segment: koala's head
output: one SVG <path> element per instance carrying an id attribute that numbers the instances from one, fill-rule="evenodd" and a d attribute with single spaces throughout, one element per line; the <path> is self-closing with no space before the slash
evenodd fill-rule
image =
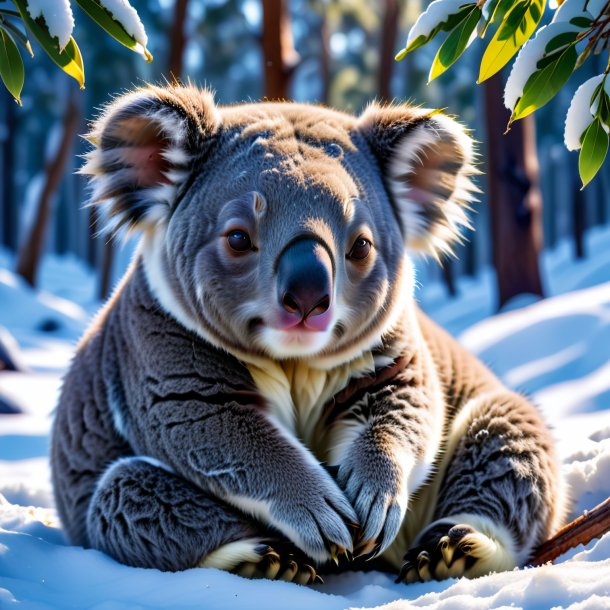
<path id="1" fill-rule="evenodd" d="M 113 101 L 94 125 L 90 138 L 95 147 L 83 171 L 93 176 L 93 202 L 105 206 L 111 228 L 141 228 L 144 232 L 142 259 L 152 291 L 169 314 L 211 342 L 241 357 L 308 358 L 322 366 L 351 359 L 374 346 L 393 326 L 411 298 L 414 273 L 405 249 L 422 250 L 435 255 L 450 249 L 466 219 L 463 208 L 471 198 L 472 143 L 459 124 L 440 113 L 401 105 L 386 107 L 372 105 L 358 118 L 317 106 L 270 102 L 217 108 L 210 93 L 192 87 L 173 86 L 166 88 L 147 87 Z"/>

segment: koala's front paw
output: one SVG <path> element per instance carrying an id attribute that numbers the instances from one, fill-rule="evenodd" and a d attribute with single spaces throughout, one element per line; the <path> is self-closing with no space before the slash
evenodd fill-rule
<path id="1" fill-rule="evenodd" d="M 301 480 L 301 487 L 286 496 L 285 500 L 277 499 L 271 512 L 271 525 L 278 529 L 308 556 L 321 564 L 331 559 L 337 561 L 338 557 L 353 550 L 353 532 L 358 526 L 357 516 L 347 499 L 331 478 L 327 476 L 313 476 Z"/>
<path id="2" fill-rule="evenodd" d="M 405 495 L 399 489 L 398 478 L 391 468 L 381 468 L 377 471 L 368 464 L 368 468 L 361 462 L 349 461 L 339 468 L 337 474 L 337 480 L 355 510 L 362 528 L 360 532 L 356 543 L 355 554 L 359 556 L 369 555 L 373 557 L 382 553 L 392 542 L 398 533 L 406 511 L 407 501 Z"/>
<path id="3" fill-rule="evenodd" d="M 510 569 L 515 565 L 514 559 L 500 541 L 482 533 L 470 525 L 462 524 L 451 525 L 445 522 L 432 525 L 417 541 L 415 545 L 405 554 L 403 567 L 396 581 L 410 583 L 418 581 L 441 580 L 448 578 L 475 577 L 495 571 Z"/>

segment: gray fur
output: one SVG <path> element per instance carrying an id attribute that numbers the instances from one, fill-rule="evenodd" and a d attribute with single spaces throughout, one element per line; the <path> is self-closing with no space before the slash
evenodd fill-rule
<path id="1" fill-rule="evenodd" d="M 435 252 L 448 249 L 466 220 L 462 210 L 472 191 L 470 142 L 459 126 L 446 117 L 412 107 L 372 107 L 359 119 L 324 108 L 293 104 L 254 104 L 217 109 L 208 93 L 189 87 L 150 88 L 117 99 L 97 121 L 90 139 L 96 144 L 83 171 L 94 176 L 94 200 L 108 212 L 112 227 L 138 227 L 145 232 L 141 248 L 125 278 L 81 342 L 62 391 L 52 438 L 52 470 L 58 510 L 71 541 L 103 550 L 128 564 L 174 570 L 201 565 L 222 565 L 222 548 L 234 553 L 226 568 L 235 569 L 235 551 L 244 552 L 240 573 L 279 574 L 279 548 L 306 555 L 321 565 L 343 551 L 376 555 L 398 569 L 406 550 L 405 578 L 445 577 L 452 570 L 471 575 L 524 562 L 531 551 L 563 518 L 559 478 L 549 433 L 531 403 L 509 391 L 485 368 L 417 310 L 412 298 L 413 275 L 404 244 Z M 328 329 L 311 332 L 281 330 L 277 288 L 283 252 L 298 239 L 313 239 L 329 254 L 332 271 Z M 468 562 L 442 567 L 439 543 L 473 549 Z M 229 248 L 226 233 L 235 228 L 248 231 L 254 248 L 239 254 Z M 359 235 L 373 243 L 368 258 L 354 261 L 347 255 Z M 296 580 L 314 578 L 314 568 L 294 571 L 291 561 L 286 569 Z M 234 543 L 252 541 L 252 553 Z M 264 570 L 251 567 L 260 555 Z"/>

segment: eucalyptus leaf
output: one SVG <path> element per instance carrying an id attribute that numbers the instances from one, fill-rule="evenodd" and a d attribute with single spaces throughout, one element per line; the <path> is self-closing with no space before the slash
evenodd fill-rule
<path id="1" fill-rule="evenodd" d="M 609 129 L 610 127 L 610 96 L 602 88 L 600 95 L 600 99 L 596 115 Z"/>
<path id="2" fill-rule="evenodd" d="M 49 57 L 63 70 L 77 81 L 82 89 L 84 86 L 85 80 L 84 67 L 80 51 L 74 39 L 71 37 L 68 43 L 62 51 L 59 47 L 59 42 L 57 38 L 51 36 L 43 21 L 33 20 L 29 15 L 26 4 L 26 0 L 13 0 L 19 11 L 24 24 L 40 44 Z"/>
<path id="3" fill-rule="evenodd" d="M 4 84 L 19 105 L 21 105 L 21 101 L 20 96 L 24 83 L 25 74 L 23 61 L 17 45 L 8 31 L 0 26 L 0 76 Z"/>
<path id="4" fill-rule="evenodd" d="M 569 32 L 564 32 L 552 38 L 547 44 L 545 48 L 545 53 L 551 53 L 556 51 L 563 47 L 567 46 L 575 41 L 578 33 L 573 31 L 567 31 Z"/>
<path id="5" fill-rule="evenodd" d="M 474 5 L 469 12 L 465 14 L 463 20 L 451 32 L 441 46 L 438 51 L 433 62 L 429 76 L 429 81 L 431 81 L 447 70 L 463 53 L 467 47 L 470 39 L 481 17 L 481 10 Z"/>
<path id="6" fill-rule="evenodd" d="M 584 16 L 576 16 L 570 19 L 569 23 L 577 27 L 585 29 L 591 27 L 592 23 L 593 23 L 592 19 L 588 18 Z"/>
<path id="7" fill-rule="evenodd" d="M 528 0 L 515 4 L 505 17 L 505 18 L 488 45 L 482 58 L 478 81 L 479 83 L 485 81 L 504 67 L 530 37 L 538 25 L 539 19 L 544 11 L 546 0 Z M 531 10 L 533 5 L 537 6 L 535 12 Z M 538 20 L 533 18 L 533 14 L 538 15 Z"/>
<path id="8" fill-rule="evenodd" d="M 95 0 L 74 0 L 77 5 L 101 28 L 121 44 L 135 52 L 143 55 L 148 62 L 152 61 L 153 57 L 143 45 L 136 41 L 113 16 L 105 7 Z"/>
<path id="9" fill-rule="evenodd" d="M 520 2 L 516 3 L 509 13 L 506 14 L 504 19 L 500 25 L 497 32 L 497 37 L 499 41 L 504 41 L 512 37 L 518 30 L 525 18 L 528 10 L 528 0 L 523 0 Z"/>
<path id="10" fill-rule="evenodd" d="M 579 172 L 582 182 L 583 189 L 589 183 L 599 170 L 605 159 L 607 153 L 609 142 L 609 137 L 604 129 L 601 121 L 596 118 L 585 131 L 581 139 L 582 145 L 579 156 Z"/>
<path id="11" fill-rule="evenodd" d="M 452 31 L 471 11 L 477 5 L 473 1 L 460 6 L 458 12 L 449 15 L 446 20 L 439 23 L 426 35 L 419 35 L 394 57 L 397 60 L 401 60 L 409 53 L 426 44 L 434 38 L 440 31 Z"/>
<path id="12" fill-rule="evenodd" d="M 523 94 L 516 105 L 511 118 L 511 122 L 525 117 L 544 105 L 553 98 L 567 81 L 574 70 L 578 55 L 573 44 L 557 56 L 556 60 L 530 75 L 524 87 Z"/>
<path id="13" fill-rule="evenodd" d="M 12 34 L 16 38 L 17 42 L 21 43 L 26 49 L 29 53 L 31 57 L 35 57 L 30 43 L 26 35 L 16 26 L 11 22 L 7 20 L 0 20 L 0 26 L 4 28 Z"/>

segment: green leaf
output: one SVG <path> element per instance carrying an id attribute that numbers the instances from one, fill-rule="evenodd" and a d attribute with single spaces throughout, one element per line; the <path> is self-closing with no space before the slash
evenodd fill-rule
<path id="1" fill-rule="evenodd" d="M 600 120 L 596 118 L 585 131 L 581 139 L 582 145 L 579 156 L 579 173 L 583 184 L 583 188 L 589 183 L 599 170 L 604 161 L 607 153 L 609 142 L 609 138 Z"/>
<path id="2" fill-rule="evenodd" d="M 479 21 L 481 16 L 481 11 L 475 5 L 464 17 L 462 21 L 448 36 L 439 49 L 433 62 L 429 76 L 429 81 L 431 81 L 444 72 L 462 55 L 466 48 L 469 40 Z"/>
<path id="3" fill-rule="evenodd" d="M 600 93 L 600 99 L 596 115 L 606 126 L 610 128 L 610 96 L 602 89 Z"/>
<path id="4" fill-rule="evenodd" d="M 528 0 L 517 4 L 506 14 L 505 18 L 488 45 L 482 58 L 478 83 L 485 81 L 504 67 L 530 37 L 535 30 L 544 11 L 546 0 Z M 534 15 L 538 16 L 538 20 L 534 19 Z M 536 10 L 531 10 L 535 4 Z"/>
<path id="5" fill-rule="evenodd" d="M 585 29 L 590 28 L 593 22 L 592 19 L 588 18 L 584 16 L 576 16 L 570 19 L 569 23 L 577 27 Z"/>
<path id="6" fill-rule="evenodd" d="M 503 41 L 509 39 L 517 32 L 525 18 L 528 8 L 528 0 L 522 0 L 522 1 L 514 5 L 513 9 L 506 15 L 504 20 L 500 25 L 498 29 L 497 36 L 499 41 Z"/>
<path id="7" fill-rule="evenodd" d="M 523 94 L 516 105 L 509 122 L 523 118 L 547 103 L 555 96 L 569 78 L 574 69 L 578 55 L 573 44 L 565 50 L 551 63 L 530 75 L 524 87 Z"/>
<path id="8" fill-rule="evenodd" d="M 11 22 L 7 20 L 0 19 L 0 26 L 4 28 L 12 34 L 17 40 L 17 42 L 21 43 L 26 49 L 29 53 L 31 57 L 35 57 L 30 43 L 26 35 L 17 27 Z"/>
<path id="9" fill-rule="evenodd" d="M 147 62 L 152 61 L 153 57 L 143 45 L 136 41 L 112 15 L 109 11 L 95 0 L 75 0 L 76 4 L 99 26 L 112 37 L 127 48 L 144 56 Z"/>
<path id="10" fill-rule="evenodd" d="M 20 106 L 21 104 L 20 96 L 24 83 L 25 74 L 24 71 L 24 65 L 18 48 L 10 33 L 3 28 L 0 28 L 0 77 L 8 90 Z"/>
<path id="11" fill-rule="evenodd" d="M 421 35 L 416 38 L 406 47 L 398 53 L 395 57 L 396 60 L 401 60 L 409 53 L 424 45 L 430 41 L 441 31 L 452 31 L 464 18 L 465 14 L 469 14 L 473 7 L 476 7 L 476 3 L 470 2 L 460 6 L 458 12 L 448 16 L 446 20 L 438 24 L 426 35 Z"/>
<path id="12" fill-rule="evenodd" d="M 583 65 L 586 60 L 589 56 L 591 52 L 592 48 L 592 44 L 590 42 L 581 53 L 578 58 L 576 65 L 576 69 Z"/>
<path id="13" fill-rule="evenodd" d="M 0 15 L 5 15 L 7 16 L 20 18 L 20 14 L 16 11 L 8 9 L 0 9 Z"/>
<path id="14" fill-rule="evenodd" d="M 545 54 L 554 52 L 561 48 L 566 46 L 574 42 L 578 34 L 577 32 L 570 31 L 572 32 L 566 32 L 559 34 L 550 40 L 547 44 L 545 48 Z"/>
<path id="15" fill-rule="evenodd" d="M 507 12 L 512 8 L 514 4 L 514 0 L 497 0 L 489 6 L 490 12 L 490 17 L 488 25 L 494 23 L 502 22 Z"/>
<path id="16" fill-rule="evenodd" d="M 85 81 L 84 67 L 80 50 L 72 36 L 64 49 L 60 51 L 58 38 L 51 36 L 43 20 L 33 20 L 28 13 L 25 0 L 13 0 L 16 5 L 27 28 L 41 45 L 43 49 L 58 66 L 77 81 L 82 89 Z"/>

